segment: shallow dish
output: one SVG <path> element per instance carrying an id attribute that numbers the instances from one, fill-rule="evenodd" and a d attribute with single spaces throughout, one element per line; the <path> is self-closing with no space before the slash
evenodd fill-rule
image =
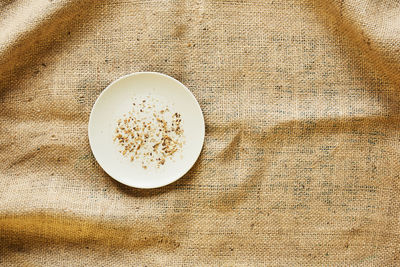
<path id="1" fill-rule="evenodd" d="M 124 76 L 111 83 L 100 95 L 93 106 L 90 116 L 88 129 L 89 141 L 94 157 L 107 174 L 116 180 L 126 185 L 138 188 L 156 188 L 172 183 L 189 171 L 196 161 L 201 151 L 204 142 L 205 130 L 204 118 L 200 107 L 194 96 L 187 87 L 175 79 L 164 74 L 152 72 L 140 72 Z M 164 164 L 160 165 L 143 166 L 140 159 L 132 161 L 126 155 L 122 155 L 120 148 L 115 140 L 117 122 L 132 109 L 133 103 L 142 101 L 146 99 L 151 107 L 151 102 L 159 101 L 170 106 L 171 111 L 179 113 L 182 119 L 182 126 L 184 138 L 184 143 L 177 153 L 167 159 Z M 142 112 L 153 112 L 150 108 Z"/>

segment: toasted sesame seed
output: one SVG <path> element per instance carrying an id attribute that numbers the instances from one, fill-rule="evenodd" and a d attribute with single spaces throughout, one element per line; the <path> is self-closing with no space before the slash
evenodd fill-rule
<path id="1" fill-rule="evenodd" d="M 120 153 L 124 156 L 128 156 L 132 162 L 137 160 L 141 161 L 144 170 L 149 166 L 150 162 L 156 162 L 150 165 L 157 167 L 163 164 L 177 152 L 182 148 L 185 142 L 182 127 L 180 126 L 181 122 L 181 116 L 178 112 L 172 113 L 167 113 L 171 110 L 166 106 L 158 110 L 154 104 L 144 104 L 147 100 L 142 100 L 139 106 L 143 108 L 139 110 L 144 114 L 136 118 L 137 111 L 133 108 L 127 114 L 123 114 L 122 119 L 118 119 L 113 140 L 121 148 Z M 158 99 L 147 98 L 151 101 L 159 102 Z M 136 102 L 131 104 L 135 106 Z M 145 113 L 144 109 L 147 108 Z"/>

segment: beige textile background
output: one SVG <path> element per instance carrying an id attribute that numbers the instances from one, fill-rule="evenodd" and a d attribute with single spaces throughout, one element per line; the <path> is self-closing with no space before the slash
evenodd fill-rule
<path id="1" fill-rule="evenodd" d="M 315 265 L 394 266 L 400 264 L 400 108 L 400 2 L 396 0 L 237 0 L 154 1 L 150 0 L 0 0 L 0 264 L 6 266 L 97 266 L 244 265 Z M 137 190 L 119 184 L 105 174 L 94 159 L 88 143 L 87 124 L 92 105 L 102 90 L 117 77 L 137 71 L 157 71 L 173 76 L 187 85 L 197 98 L 203 110 L 206 123 L 206 138 L 201 156 L 190 172 L 174 184 L 156 190 Z"/>

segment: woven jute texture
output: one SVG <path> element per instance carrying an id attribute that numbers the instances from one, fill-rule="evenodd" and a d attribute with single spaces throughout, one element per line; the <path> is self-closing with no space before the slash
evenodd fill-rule
<path id="1" fill-rule="evenodd" d="M 0 0 L 0 265 L 11 266 L 303 266 L 311 265 L 348 266 L 398 266 L 400 261 L 400 2 L 396 0 L 237 0 L 154 1 L 150 0 Z M 87 133 L 88 118 L 95 100 L 109 83 L 121 76 L 137 71 L 154 71 L 168 74 L 188 86 L 200 103 L 206 122 L 205 143 L 199 160 L 185 176 L 169 186 L 153 190 L 140 190 L 127 187 L 111 179 L 96 162 L 90 150 Z"/>

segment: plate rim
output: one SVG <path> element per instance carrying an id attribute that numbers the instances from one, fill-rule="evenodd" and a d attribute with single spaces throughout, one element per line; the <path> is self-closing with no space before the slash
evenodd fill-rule
<path id="1" fill-rule="evenodd" d="M 102 169 L 105 172 L 113 179 L 124 185 L 135 188 L 140 189 L 153 189 L 162 187 L 173 183 L 181 178 L 190 171 L 198 160 L 201 153 L 203 149 L 205 137 L 205 121 L 203 112 L 199 103 L 194 95 L 188 87 L 178 80 L 164 73 L 148 71 L 142 72 L 135 72 L 128 74 L 122 76 L 113 81 L 100 93 L 92 107 L 90 114 L 87 129 L 88 127 L 88 136 L 90 148 L 93 155 L 97 163 Z M 115 177 L 106 171 L 101 165 L 98 160 L 95 154 L 93 149 L 93 145 L 91 139 L 91 126 L 93 122 L 93 112 L 98 104 L 99 101 L 105 93 L 107 91 L 116 83 L 124 79 L 135 76 L 145 74 L 150 74 L 162 76 L 166 78 L 174 81 L 181 85 L 189 94 L 196 104 L 196 108 L 200 111 L 201 117 L 201 128 L 202 132 L 201 145 L 199 150 L 195 158 L 196 158 L 187 170 L 183 170 L 182 174 L 171 180 L 165 183 L 160 184 L 156 186 L 150 186 L 148 187 L 144 186 L 140 186 L 129 184 Z"/>

